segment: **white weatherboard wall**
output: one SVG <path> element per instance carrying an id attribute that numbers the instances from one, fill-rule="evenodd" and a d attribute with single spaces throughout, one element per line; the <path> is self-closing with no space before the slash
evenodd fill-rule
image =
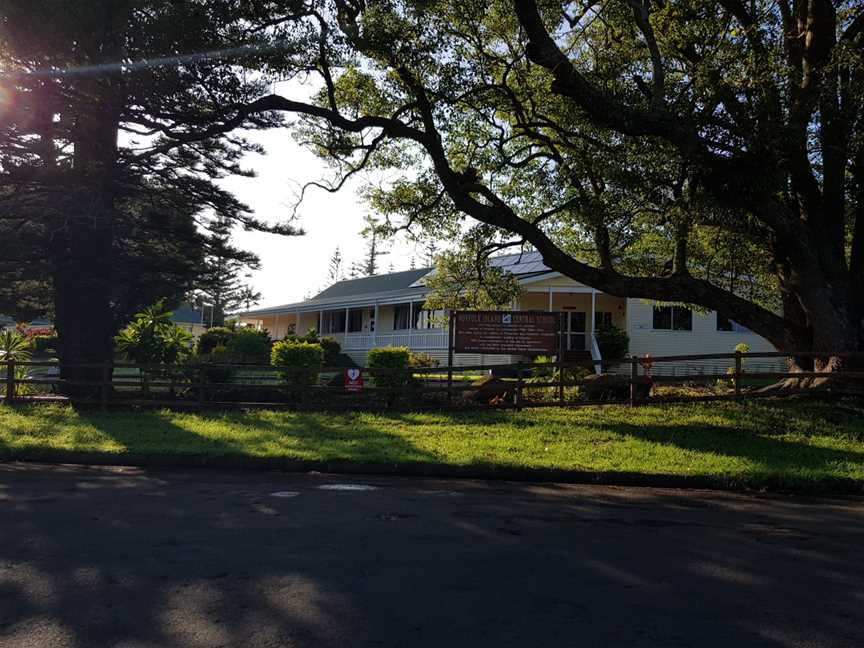
<path id="1" fill-rule="evenodd" d="M 648 354 L 655 357 L 685 355 L 734 353 L 736 345 L 742 342 L 750 346 L 750 352 L 771 352 L 776 350 L 767 340 L 752 332 L 716 331 L 716 312 L 702 314 L 694 311 L 692 331 L 653 330 L 653 302 L 629 298 L 627 304 L 628 318 L 628 334 L 630 338 L 630 354 L 641 356 Z M 655 374 L 676 373 L 712 373 L 718 369 L 722 372 L 735 361 L 693 361 L 685 371 L 687 363 L 655 364 L 653 370 Z M 752 370 L 774 368 L 783 365 L 783 359 L 753 359 L 745 362 Z"/>

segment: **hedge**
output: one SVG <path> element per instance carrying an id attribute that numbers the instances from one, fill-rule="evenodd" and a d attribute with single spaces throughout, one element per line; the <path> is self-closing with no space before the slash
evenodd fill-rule
<path id="1" fill-rule="evenodd" d="M 389 369 L 393 370 L 374 375 L 376 385 L 394 390 L 401 390 L 408 382 L 410 378 L 410 367 L 411 353 L 407 347 L 380 347 L 371 349 L 368 354 L 368 367 L 372 369 Z"/>
<path id="2" fill-rule="evenodd" d="M 271 365 L 278 367 L 282 367 L 286 369 L 281 375 L 290 386 L 304 386 L 316 384 L 324 359 L 324 350 L 320 344 L 291 340 L 284 340 L 274 344 L 271 353 Z"/>

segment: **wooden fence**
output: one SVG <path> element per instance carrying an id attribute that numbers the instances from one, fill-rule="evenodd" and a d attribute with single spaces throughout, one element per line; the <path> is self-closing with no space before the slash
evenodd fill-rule
<path id="1" fill-rule="evenodd" d="M 749 398 L 775 394 L 760 391 L 757 387 L 788 378 L 801 382 L 820 377 L 838 377 L 837 373 L 780 371 L 777 367 L 788 357 L 826 357 L 813 352 L 762 352 L 626 358 L 615 362 L 597 361 L 464 366 L 399 369 L 362 368 L 365 384 L 357 391 L 348 390 L 343 382 L 344 367 L 323 367 L 314 384 L 299 384 L 291 369 L 266 365 L 219 365 L 215 364 L 155 365 L 123 363 L 66 366 L 61 369 L 57 363 L 0 361 L 0 377 L 4 385 L 0 399 L 6 402 L 71 402 L 84 405 L 113 406 L 285 408 L 308 409 L 379 408 L 438 409 L 452 407 L 510 407 L 577 406 L 628 402 L 632 404 Z M 864 371 L 842 372 L 843 381 L 864 387 Z M 864 365 L 864 353 L 837 353 L 830 356 L 860 359 Z M 602 377 L 590 376 L 598 363 L 609 373 Z M 702 391 L 676 391 L 675 387 L 702 387 Z M 481 381 L 478 374 L 495 375 L 495 381 Z M 86 375 L 86 379 L 68 377 Z"/>

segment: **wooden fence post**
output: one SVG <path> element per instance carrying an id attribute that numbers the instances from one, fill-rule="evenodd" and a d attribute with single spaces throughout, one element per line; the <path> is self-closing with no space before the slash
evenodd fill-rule
<path id="1" fill-rule="evenodd" d="M 742 353 L 736 349 L 735 354 L 735 368 L 733 376 L 733 381 L 735 396 L 736 398 L 740 398 L 741 394 L 740 375 L 742 371 L 743 362 L 742 361 Z"/>
<path id="2" fill-rule="evenodd" d="M 521 406 L 523 398 L 523 368 L 519 367 L 517 375 L 517 382 L 516 389 L 514 395 L 514 405 L 517 412 L 523 410 Z"/>
<path id="3" fill-rule="evenodd" d="M 6 364 L 7 368 L 6 377 L 6 404 L 12 404 L 16 396 L 15 389 L 15 359 L 9 359 Z"/>
<path id="4" fill-rule="evenodd" d="M 102 366 L 102 378 L 100 388 L 100 405 L 103 410 L 107 408 L 108 403 L 111 391 L 113 375 L 113 365 L 107 364 Z"/>
<path id="5" fill-rule="evenodd" d="M 452 403 L 453 397 L 453 373 L 454 351 L 454 337 L 455 333 L 454 329 L 455 315 L 455 311 L 449 311 L 448 334 L 448 360 L 447 383 L 447 395 L 448 403 Z"/>
<path id="6" fill-rule="evenodd" d="M 558 364 L 558 393 L 559 405 L 564 405 L 565 399 L 564 388 L 565 390 L 564 375 L 565 370 L 564 365 L 562 357 L 563 354 L 559 353 Z"/>
<path id="7" fill-rule="evenodd" d="M 206 398 L 206 389 L 205 385 L 206 381 L 206 372 L 207 374 L 206 367 L 202 366 L 199 368 L 198 377 L 199 386 L 198 393 L 198 399 L 199 405 L 204 405 Z"/>
<path id="8" fill-rule="evenodd" d="M 564 386 L 564 350 L 566 345 L 565 342 L 565 315 L 563 312 L 559 315 L 558 358 L 557 356 L 559 371 L 559 383 L 558 390 L 559 404 L 563 406 L 565 401 Z"/>
<path id="9" fill-rule="evenodd" d="M 629 385 L 629 403 L 631 407 L 634 407 L 636 403 L 636 388 L 638 377 L 638 359 L 634 356 L 631 360 L 631 365 Z"/>

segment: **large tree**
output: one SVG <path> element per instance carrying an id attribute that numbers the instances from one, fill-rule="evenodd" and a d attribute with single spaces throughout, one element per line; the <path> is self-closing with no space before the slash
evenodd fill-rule
<path id="1" fill-rule="evenodd" d="M 247 208 L 213 182 L 226 175 L 248 173 L 238 164 L 243 153 L 261 150 L 241 137 L 207 129 L 266 91 L 270 73 L 292 68 L 295 51 L 271 46 L 280 30 L 263 28 L 286 3 L 221 0 L 174 2 L 167 0 L 7 0 L 0 10 L 0 216 L 13 228 L 26 229 L 36 222 L 50 237 L 42 251 L 50 277 L 62 364 L 110 361 L 116 322 L 111 315 L 116 293 L 128 294 L 134 287 L 122 284 L 115 260 L 118 242 L 128 233 L 127 205 L 175 200 L 178 213 L 194 205 L 250 228 L 293 234 L 287 224 L 268 225 L 254 218 Z M 265 114 L 243 120 L 245 129 L 269 128 L 280 123 L 278 115 Z M 290 40 L 302 48 L 303 38 L 295 32 Z M 64 368 L 64 376 L 87 377 Z"/>
<path id="2" fill-rule="evenodd" d="M 192 300 L 212 309 L 212 316 L 210 320 L 214 326 L 223 326 L 227 314 L 249 307 L 260 300 L 262 296 L 245 283 L 248 271 L 260 269 L 260 259 L 256 254 L 242 250 L 233 245 L 231 239 L 232 221 L 220 217 L 211 226 L 211 230 L 205 240 L 205 253 L 203 262 L 192 284 Z"/>
<path id="3" fill-rule="evenodd" d="M 823 0 L 616 0 L 572 2 L 525 0 L 336 0 L 306 5 L 319 10 L 299 23 L 317 34 L 318 46 L 310 52 L 309 69 L 319 73 L 323 89 L 315 102 L 271 94 L 249 103 L 223 126 L 274 110 L 300 114 L 300 136 L 334 164 L 343 179 L 365 168 L 404 169 L 403 176 L 369 192 L 378 211 L 403 218 L 394 227 L 424 227 L 439 232 L 465 214 L 491 229 L 490 242 L 503 246 L 530 243 L 553 269 L 615 295 L 684 302 L 715 310 L 753 329 L 781 349 L 843 352 L 864 350 L 864 124 L 862 120 L 864 16 L 858 3 Z M 840 370 L 844 360 L 833 356 L 819 366 Z"/>
<path id="4" fill-rule="evenodd" d="M 195 217 L 202 207 L 175 196 L 170 201 L 167 193 L 160 192 L 149 195 L 144 200 L 128 200 L 118 204 L 114 215 L 116 230 L 111 251 L 112 266 L 110 316 L 115 328 L 125 326 L 133 315 L 161 298 L 169 304 L 179 303 L 204 266 L 206 238 L 197 226 Z M 33 208 L 27 218 L 22 214 L 0 218 L 0 300 L 0 312 L 12 315 L 19 320 L 45 316 L 54 320 L 52 260 L 47 253 L 52 239 L 54 219 L 44 216 L 42 209 Z"/>

